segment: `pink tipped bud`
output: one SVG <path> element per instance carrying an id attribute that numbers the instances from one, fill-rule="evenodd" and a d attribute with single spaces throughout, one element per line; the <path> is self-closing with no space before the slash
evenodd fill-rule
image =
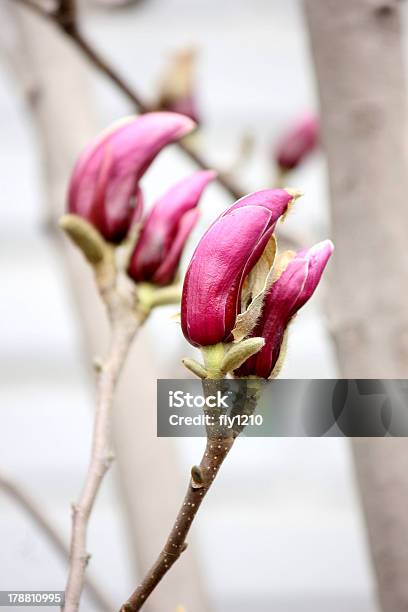
<path id="1" fill-rule="evenodd" d="M 278 220 L 286 211 L 294 197 L 284 190 L 262 190 L 240 199 L 216 220 L 201 239 L 192 258 L 186 274 L 183 288 L 181 320 L 184 335 L 191 344 L 199 346 L 212 345 L 227 339 L 234 327 L 241 302 L 241 291 L 244 280 L 261 256 Z"/>
<path id="2" fill-rule="evenodd" d="M 285 133 L 278 144 L 274 154 L 277 163 L 281 170 L 287 171 L 296 168 L 310 154 L 316 149 L 318 144 L 319 128 L 318 120 L 314 115 L 308 114 L 303 117 Z"/>
<path id="3" fill-rule="evenodd" d="M 297 312 L 312 296 L 320 281 L 321 277 L 334 248 L 330 240 L 326 240 L 307 250 L 299 251 L 289 263 L 283 272 L 273 284 L 266 296 L 261 316 L 251 333 L 251 337 L 262 337 L 266 340 L 264 347 L 255 355 L 251 357 L 234 373 L 238 376 L 255 376 L 263 378 L 269 378 L 279 358 L 286 329 L 291 319 Z"/>
<path id="4" fill-rule="evenodd" d="M 95 226 L 106 240 L 118 244 L 125 238 L 132 223 L 141 216 L 142 200 L 138 184 L 141 177 L 161 150 L 167 145 L 182 137 L 193 129 L 194 124 L 189 118 L 175 113 L 159 112 L 142 115 L 137 118 L 129 118 L 115 124 L 103 133 L 85 149 L 76 164 L 70 181 L 68 197 L 68 211 L 83 217 Z"/>
<path id="5" fill-rule="evenodd" d="M 215 175 L 214 171 L 200 171 L 180 181 L 161 197 L 154 206 L 148 216 L 142 228 L 140 236 L 131 258 L 128 273 L 135 282 L 150 282 L 160 285 L 166 285 L 172 283 L 176 275 L 179 263 L 186 241 L 197 221 L 199 213 L 196 209 L 202 194 L 209 182 L 214 179 Z"/>

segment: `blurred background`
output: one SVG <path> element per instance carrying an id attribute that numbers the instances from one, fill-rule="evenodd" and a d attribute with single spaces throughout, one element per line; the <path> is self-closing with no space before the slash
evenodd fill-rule
<path id="1" fill-rule="evenodd" d="M 2 33 L 0 76 L 1 172 L 0 276 L 2 280 L 0 365 L 1 385 L 0 505 L 0 589 L 64 589 L 67 564 L 6 486 L 6 480 L 23 488 L 68 543 L 70 528 L 70 507 L 82 485 L 90 449 L 93 402 L 93 377 L 87 352 L 89 312 L 81 322 L 82 285 L 74 271 L 87 266 L 74 254 L 65 255 L 72 247 L 56 237 L 55 216 L 47 203 L 54 192 L 62 211 L 62 195 L 73 161 L 88 138 L 114 120 L 133 111 L 131 104 L 52 27 L 13 1 L 4 13 L 10 27 Z M 377 612 L 374 580 L 348 441 L 338 439 L 241 439 L 237 442 L 193 528 L 189 549 L 178 562 L 182 567 L 163 581 L 164 603 L 151 603 L 148 610 L 163 612 L 210 610 L 214 612 Z M 195 48 L 194 91 L 201 127 L 192 144 L 217 168 L 231 173 L 245 192 L 272 185 L 276 174 L 273 152 L 282 133 L 306 111 L 317 112 L 318 99 L 302 4 L 297 0 L 194 0 L 142 0 L 121 8 L 116 2 L 89 0 L 81 4 L 81 18 L 86 35 L 151 105 L 157 103 L 164 74 L 178 52 Z M 155 378 L 186 377 L 179 364 L 182 356 L 196 356 L 171 317 L 178 309 L 167 307 L 156 311 L 138 339 L 126 374 L 134 384 L 121 418 L 114 423 L 119 456 L 105 482 L 91 519 L 88 549 L 92 555 L 89 572 L 114 609 L 129 595 L 168 531 L 191 465 L 198 461 L 204 442 L 199 439 L 155 441 Z M 325 315 L 325 284 L 293 324 L 283 377 L 324 378 L 340 375 Z M 285 224 L 285 230 L 308 245 L 332 236 L 325 155 L 319 148 L 287 180 L 305 193 Z M 195 166 L 173 146 L 154 163 L 142 182 L 148 203 Z M 233 199 L 216 183 L 207 190 L 201 204 L 202 218 L 185 255 L 185 262 L 203 230 Z M 82 609 L 103 610 L 88 591 Z M 131 470 L 132 460 L 143 464 L 138 473 Z M 96 302 L 91 278 L 86 277 L 92 298 Z M 194 599 L 195 587 L 201 593 L 199 605 Z M 142 453 L 154 453 L 153 465 Z M 94 320 L 104 320 L 101 306 Z M 152 437 L 142 440 L 143 430 Z"/>

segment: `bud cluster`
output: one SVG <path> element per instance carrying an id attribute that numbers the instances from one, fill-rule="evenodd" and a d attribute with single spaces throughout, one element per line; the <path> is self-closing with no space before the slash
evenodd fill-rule
<path id="1" fill-rule="evenodd" d="M 251 377 L 268 378 L 278 374 L 284 356 L 287 329 L 297 312 L 312 297 L 333 250 L 333 244 L 328 240 L 297 252 L 288 251 L 278 254 L 274 232 L 277 223 L 287 212 L 290 205 L 299 197 L 300 193 L 285 189 L 270 189 L 256 192 L 240 199 L 216 220 L 202 238 L 193 255 L 185 277 L 182 299 L 181 323 L 184 335 L 191 344 L 201 348 L 204 355 L 204 367 L 190 360 L 184 362 L 187 367 L 201 377 L 221 377 L 232 370 L 237 377 Z"/>

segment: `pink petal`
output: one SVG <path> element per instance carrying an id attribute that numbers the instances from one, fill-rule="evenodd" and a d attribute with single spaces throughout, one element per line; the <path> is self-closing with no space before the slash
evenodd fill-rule
<path id="1" fill-rule="evenodd" d="M 301 293 L 298 297 L 296 304 L 296 312 L 311 298 L 319 283 L 324 270 L 334 250 L 334 245 L 330 240 L 326 240 L 315 245 L 309 250 L 299 252 L 297 255 L 307 260 L 309 264 L 308 269 L 308 275 L 304 286 Z"/>
<path id="2" fill-rule="evenodd" d="M 261 351 L 245 362 L 236 372 L 236 376 L 245 376 L 254 375 L 264 378 L 269 377 L 278 359 L 285 330 L 292 316 L 298 298 L 306 281 L 309 263 L 306 259 L 294 258 L 289 264 L 278 280 L 274 283 L 266 297 L 263 311 L 260 319 L 252 332 L 251 336 L 262 336 L 265 340 L 265 344 Z"/>
<path id="3" fill-rule="evenodd" d="M 188 341 L 195 345 L 211 345 L 226 339 L 234 327 L 240 299 L 239 293 L 247 263 L 260 240 L 269 227 L 272 215 L 266 208 L 254 206 L 246 206 L 219 218 L 209 229 L 199 243 L 193 256 L 186 274 L 183 290 L 181 319 L 183 332 Z"/>
<path id="4" fill-rule="evenodd" d="M 174 281 L 183 250 L 190 234 L 197 222 L 200 214 L 199 209 L 193 209 L 185 213 L 179 224 L 177 233 L 163 262 L 156 271 L 152 278 L 152 282 L 158 285 L 166 285 L 170 284 Z"/>
<path id="5" fill-rule="evenodd" d="M 205 188 L 215 176 L 214 171 L 200 171 L 183 179 L 177 183 L 159 199 L 150 212 L 145 223 L 131 259 L 129 270 L 130 275 L 136 282 L 151 280 L 160 266 L 164 263 L 171 248 L 179 229 L 179 224 L 186 212 L 196 207 Z"/>
<path id="6" fill-rule="evenodd" d="M 264 308 L 260 319 L 252 332 L 250 336 L 261 336 L 265 338 L 265 345 L 260 352 L 245 362 L 236 373 L 237 376 L 245 376 L 254 375 L 265 378 L 269 377 L 279 357 L 285 330 L 291 319 L 313 294 L 320 280 L 326 265 L 335 247 L 329 239 L 310 248 L 299 251 L 282 274 L 272 286 L 265 300 Z"/>
<path id="7" fill-rule="evenodd" d="M 140 187 L 138 186 L 131 202 L 132 213 L 131 224 L 132 226 L 137 223 L 141 221 L 143 215 L 144 205 L 144 200 L 143 193 Z"/>
<path id="8" fill-rule="evenodd" d="M 238 208 L 241 208 L 247 206 L 260 206 L 269 210 L 272 214 L 271 220 L 273 224 L 285 213 L 290 203 L 293 199 L 293 196 L 284 189 L 264 189 L 252 193 L 241 198 L 234 203 L 222 216 L 227 215 Z"/>
<path id="9" fill-rule="evenodd" d="M 316 149 L 318 144 L 319 126 L 317 118 L 311 114 L 306 114 L 293 126 L 283 136 L 278 144 L 275 154 L 276 161 L 280 167 L 286 170 L 292 169 L 299 165 L 304 158 Z"/>
<path id="10" fill-rule="evenodd" d="M 129 119 L 116 124 L 102 134 L 83 152 L 74 169 L 70 183 L 68 205 L 70 211 L 90 219 L 95 202 L 95 193 L 101 166 L 105 157 L 106 146 L 109 145 L 111 160 L 109 178 L 104 195 L 106 211 L 107 231 L 106 239 L 116 239 L 115 234 L 123 233 L 123 224 L 130 219 L 129 210 L 129 199 L 136 190 L 138 181 L 162 148 L 193 130 L 194 124 L 189 118 L 174 113 L 164 112 L 162 113 L 149 113 L 134 119 Z"/>

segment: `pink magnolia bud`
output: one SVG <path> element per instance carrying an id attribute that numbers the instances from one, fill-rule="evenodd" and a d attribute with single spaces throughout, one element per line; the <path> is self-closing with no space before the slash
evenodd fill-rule
<path id="1" fill-rule="evenodd" d="M 261 256 L 280 216 L 284 214 L 294 197 L 285 190 L 276 189 L 256 192 L 240 199 L 216 220 L 203 236 L 194 253 L 186 274 L 183 288 L 181 318 L 183 332 L 187 340 L 193 345 L 202 346 L 212 345 L 226 340 L 233 330 L 240 307 L 242 287 L 244 280 Z"/>
<path id="2" fill-rule="evenodd" d="M 319 126 L 317 118 L 313 115 L 307 114 L 294 125 L 293 125 L 289 131 L 285 133 L 278 144 L 275 153 L 275 158 L 278 165 L 282 170 L 287 171 L 296 167 L 311 153 L 315 150 L 318 144 Z"/>
<path id="3" fill-rule="evenodd" d="M 138 182 L 156 156 L 165 146 L 190 132 L 194 127 L 194 123 L 188 118 L 178 114 L 166 112 L 147 113 L 137 118 L 129 118 L 115 124 L 103 133 L 86 148 L 76 163 L 70 182 L 68 197 L 68 208 L 70 212 L 81 216 L 94 225 L 106 240 L 118 244 L 125 238 L 132 223 L 141 219 L 142 203 Z"/>
<path id="4" fill-rule="evenodd" d="M 235 372 L 235 376 L 255 376 L 263 378 L 269 378 L 279 358 L 286 328 L 294 315 L 312 296 L 320 280 L 324 270 L 334 248 L 331 240 L 326 240 L 307 250 L 299 251 L 289 263 L 281 275 L 272 285 L 265 299 L 262 315 L 252 331 L 251 336 L 265 338 L 265 345 L 257 354 L 251 357 Z"/>
<path id="5" fill-rule="evenodd" d="M 131 258 L 128 273 L 137 282 L 151 282 L 158 285 L 166 285 L 174 281 L 183 249 L 187 239 L 197 221 L 199 213 L 196 207 L 205 188 L 215 176 L 214 171 L 199 171 L 177 183 L 155 204 L 143 225 L 139 239 Z"/>
<path id="6" fill-rule="evenodd" d="M 158 107 L 162 110 L 166 110 L 183 114 L 189 117 L 198 124 L 199 122 L 199 115 L 197 106 L 196 83 L 196 61 L 197 55 L 195 49 L 184 49 L 176 53 L 170 58 L 170 62 L 164 74 L 163 74 L 159 92 L 159 98 Z"/>

